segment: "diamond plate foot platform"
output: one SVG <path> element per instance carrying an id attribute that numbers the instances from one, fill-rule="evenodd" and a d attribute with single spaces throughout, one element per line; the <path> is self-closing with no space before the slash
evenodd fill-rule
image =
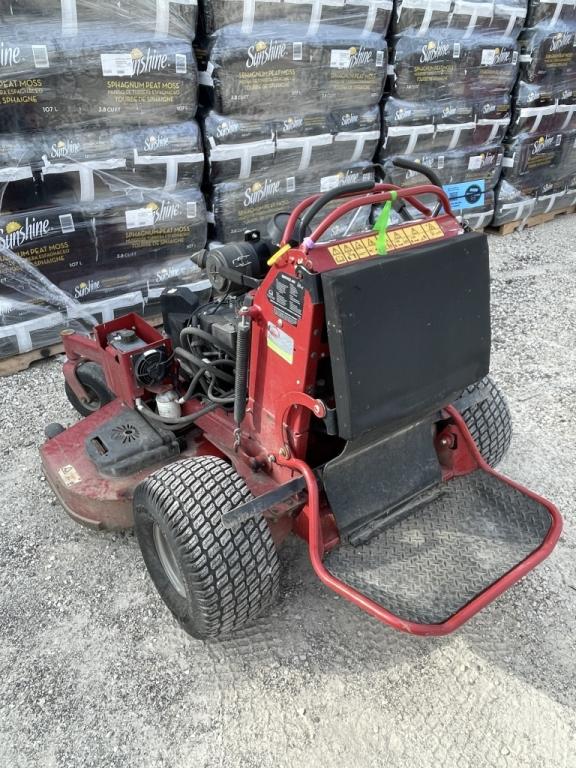
<path id="1" fill-rule="evenodd" d="M 549 510 L 537 500 L 483 471 L 477 471 L 464 477 L 459 477 L 441 485 L 438 494 L 429 503 L 393 520 L 374 538 L 367 543 L 357 546 L 343 545 L 326 555 L 324 564 L 330 573 L 358 590 L 402 619 L 421 624 L 438 624 L 445 621 L 541 546 L 553 522 Z"/>

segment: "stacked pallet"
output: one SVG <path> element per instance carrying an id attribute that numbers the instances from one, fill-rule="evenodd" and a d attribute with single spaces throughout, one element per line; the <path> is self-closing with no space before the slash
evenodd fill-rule
<path id="1" fill-rule="evenodd" d="M 206 107 L 202 120 L 208 169 L 208 193 L 211 203 L 212 237 L 223 242 L 240 238 L 248 228 L 265 232 L 270 219 L 277 213 L 291 210 L 303 197 L 373 177 L 372 159 L 380 137 L 379 106 L 387 74 L 388 55 L 385 39 L 392 8 L 392 0 L 350 0 L 295 2 L 290 0 L 239 3 L 235 0 L 206 0 L 201 21 L 205 43 L 204 70 L 200 79 L 207 87 L 205 94 Z"/>
<path id="2" fill-rule="evenodd" d="M 514 92 L 512 121 L 505 145 L 504 169 L 497 191 L 497 201 L 494 222 L 496 226 L 524 223 L 537 216 L 541 219 L 554 212 L 571 207 L 576 201 L 576 12 L 574 4 L 533 0 L 530 5 L 528 23 L 521 36 L 520 75 Z"/>
<path id="3" fill-rule="evenodd" d="M 454 210 L 476 227 L 486 226 L 492 217 L 494 208 L 494 190 L 501 171 L 503 155 L 502 143 L 511 117 L 510 94 L 518 71 L 519 57 L 517 42 L 526 12 L 525 0 L 506 0 L 502 2 L 468 2 L 464 0 L 397 0 L 393 25 L 393 80 L 391 96 L 383 106 L 383 142 L 380 158 L 393 182 L 405 186 L 426 181 L 422 175 L 394 167 L 394 160 L 402 157 L 431 167 L 440 178 L 451 200 Z"/>
<path id="4" fill-rule="evenodd" d="M 192 47 L 196 23 L 196 4 L 190 0 L 105 0 L 96 4 L 92 0 L 10 0 L 0 13 L 0 358 L 54 343 L 63 325 L 82 317 L 89 324 L 136 307 L 141 311 L 169 283 L 197 278 L 188 255 L 205 244 L 207 223 L 204 199 L 200 191 L 204 160 L 199 128 L 195 120 L 197 108 L 197 69 Z"/>

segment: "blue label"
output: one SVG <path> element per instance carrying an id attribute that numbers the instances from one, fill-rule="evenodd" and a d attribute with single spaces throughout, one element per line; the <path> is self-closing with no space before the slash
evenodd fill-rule
<path id="1" fill-rule="evenodd" d="M 450 200 L 451 206 L 455 211 L 472 208 L 480 207 L 485 204 L 485 179 L 481 179 L 473 181 L 447 185 L 443 187 Z"/>

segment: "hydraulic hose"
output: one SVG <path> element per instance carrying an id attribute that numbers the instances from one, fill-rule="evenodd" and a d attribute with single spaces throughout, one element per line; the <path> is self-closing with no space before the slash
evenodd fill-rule
<path id="1" fill-rule="evenodd" d="M 136 401 L 136 408 L 145 418 L 157 423 L 169 429 L 183 428 L 192 424 L 201 417 L 209 413 L 218 407 L 218 403 L 212 402 L 193 414 L 176 418 L 165 418 L 160 416 L 149 408 L 139 397 Z"/>

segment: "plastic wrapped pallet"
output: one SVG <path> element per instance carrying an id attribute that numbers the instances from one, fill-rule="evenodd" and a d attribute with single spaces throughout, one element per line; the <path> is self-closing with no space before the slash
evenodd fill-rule
<path id="1" fill-rule="evenodd" d="M 77 128 L 117 127 L 158 125 L 194 118 L 197 106 L 197 69 L 190 42 L 184 39 L 155 40 L 95 30 L 86 35 L 63 39 L 53 25 L 32 25 L 26 28 L 0 30 L 0 133 L 40 132 L 70 126 Z"/>
<path id="2" fill-rule="evenodd" d="M 440 33 L 436 30 L 426 41 L 405 34 L 396 39 L 394 65 L 395 74 L 394 95 L 399 98 L 418 102 L 452 98 L 469 99 L 484 97 L 492 98 L 510 93 L 517 75 L 519 56 L 513 38 L 488 39 L 483 36 L 474 36 L 463 39 L 453 31 Z"/>
<path id="3" fill-rule="evenodd" d="M 0 355 L 9 354 L 1 339 L 17 340 L 17 352 L 46 342 L 70 316 L 70 308 L 99 304 L 99 317 L 132 306 L 150 310 L 149 295 L 178 280 L 197 279 L 189 254 L 205 245 L 207 223 L 204 199 L 199 190 L 203 177 L 204 156 L 199 128 L 195 120 L 197 105 L 197 67 L 192 48 L 197 11 L 196 0 L 5 0 L 0 5 L 0 244 L 4 242 L 0 279 Z"/>
<path id="4" fill-rule="evenodd" d="M 61 299 L 62 295 L 58 288 L 60 282 L 70 278 L 75 279 L 78 275 L 93 274 L 96 268 L 96 252 L 94 246 L 94 234 L 92 220 L 79 208 L 70 206 L 66 208 L 51 208 L 30 213 L 5 215 L 0 217 L 0 298 L 5 299 L 11 296 L 19 301 L 18 313 L 21 319 L 25 319 L 23 307 L 25 301 L 29 300 L 32 317 L 37 314 L 37 304 L 43 304 L 53 287 L 57 298 Z M 33 269 L 43 276 L 39 291 L 37 282 L 27 285 Z M 5 312 L 4 318 L 14 319 Z"/>
<path id="5" fill-rule="evenodd" d="M 576 21 L 576 3 L 572 0 L 530 0 L 528 16 L 526 26 L 530 28 L 538 26 L 542 28 L 548 28 L 553 29 L 557 24 L 567 22 L 572 22 Z"/>
<path id="6" fill-rule="evenodd" d="M 514 134 L 529 131 L 535 133 L 559 126 L 564 118 L 572 119 L 571 108 L 576 102 L 574 95 L 576 91 L 576 48 L 574 44 L 576 37 L 576 20 L 570 23 L 560 22 L 551 30 L 547 25 L 526 29 L 520 39 L 522 64 L 515 95 L 515 115 L 512 127 Z"/>
<path id="7" fill-rule="evenodd" d="M 209 51 L 209 74 L 213 87 L 213 104 L 215 111 L 222 115 L 252 117 L 257 116 L 270 119 L 293 115 L 295 102 L 301 115 L 358 105 L 366 107 L 377 105 L 381 99 L 387 72 L 387 47 L 383 37 L 375 33 L 366 34 L 359 30 L 323 25 L 316 36 L 307 37 L 307 27 L 296 23 L 267 24 L 254 25 L 252 33 L 243 33 L 239 26 L 224 27 L 214 34 Z"/>
<path id="8" fill-rule="evenodd" d="M 501 171 L 503 155 L 502 144 L 511 119 L 510 97 L 520 66 L 520 55 L 517 40 L 527 14 L 527 0 L 503 0 L 499 2 L 483 2 L 464 0 L 396 0 L 391 42 L 393 74 L 391 96 L 383 103 L 383 140 L 379 158 L 390 180 L 403 186 L 428 182 L 422 174 L 396 169 L 393 161 L 398 158 L 408 159 L 431 167 L 440 178 L 449 196 L 454 210 L 476 226 L 485 226 L 489 221 L 494 204 L 494 189 Z"/>
<path id="9" fill-rule="evenodd" d="M 304 35 L 308 37 L 317 35 L 323 26 L 327 24 L 353 28 L 366 34 L 375 32 L 381 35 L 386 35 L 390 21 L 393 5 L 392 0 L 283 0 L 204 0 L 200 26 L 203 34 L 208 35 L 229 25 L 238 25 L 243 33 L 252 33 L 260 22 L 280 22 L 281 26 L 295 21 L 302 25 Z"/>
<path id="10" fill-rule="evenodd" d="M 197 15 L 197 0 L 3 0 L 0 10 L 0 22 L 3 26 L 12 27 L 33 23 L 56 22 L 63 36 L 75 36 L 84 29 L 95 25 L 120 27 L 129 32 L 153 34 L 160 37 L 171 36 L 194 39 Z"/>
<path id="11" fill-rule="evenodd" d="M 105 268 L 118 264 L 131 265 L 137 270 L 143 260 L 155 264 L 160 268 L 171 259 L 188 256 L 202 248 L 206 241 L 206 213 L 204 199 L 199 191 L 192 189 L 176 193 L 155 195 L 151 193 L 140 195 L 135 199 L 115 199 L 90 206 L 94 221 L 98 264 Z"/>
<path id="12" fill-rule="evenodd" d="M 80 301 L 90 298 L 101 298 L 130 290 L 141 289 L 151 279 L 157 282 L 157 275 L 175 276 L 174 269 L 186 277 L 197 271 L 190 261 L 190 255 L 203 247 L 206 241 L 206 214 L 203 196 L 195 189 L 178 193 L 154 195 L 146 193 L 135 199 L 113 199 L 89 205 L 52 208 L 19 214 L 8 214 L 0 217 L 0 245 L 3 255 L 0 276 L 0 295 L 4 298 L 17 293 L 20 302 L 28 299 L 32 305 L 38 303 L 34 283 L 28 291 L 27 280 L 31 269 L 36 269 L 58 293 L 62 291 Z M 188 265 L 189 273 L 184 272 L 183 265 Z"/>
<path id="13" fill-rule="evenodd" d="M 523 221 L 536 214 L 547 213 L 572 205 L 572 175 L 574 171 L 573 146 L 573 133 L 576 128 L 576 16 L 574 3 L 539 2 L 530 2 L 527 28 L 520 35 L 520 73 L 514 93 L 512 119 L 506 143 L 506 154 L 501 182 L 496 191 L 496 209 L 494 224 L 499 225 L 512 221 Z"/>
<path id="14" fill-rule="evenodd" d="M 561 132 L 554 134 L 542 134 L 538 136 L 530 134 L 521 134 L 510 140 L 506 146 L 505 168 L 497 191 L 497 200 L 494 224 L 499 225 L 512 221 L 522 221 L 534 215 L 562 209 L 573 205 L 574 178 L 576 170 L 575 132 Z"/>
<path id="15" fill-rule="evenodd" d="M 527 13 L 527 0 L 507 0 L 482 2 L 482 0 L 398 0 L 396 4 L 396 12 L 394 20 L 394 34 L 401 35 L 407 33 L 419 38 L 432 36 L 438 31 L 451 33 L 460 39 L 466 39 L 474 35 L 480 35 L 488 37 L 499 36 L 516 38 L 522 29 Z"/>
<path id="16" fill-rule="evenodd" d="M 388 72 L 388 52 L 385 38 L 394 5 L 388 0 L 302 0 L 264 1 L 206 0 L 199 24 L 207 35 L 200 82 L 208 86 L 205 95 L 206 110 L 202 122 L 205 140 L 208 185 L 211 195 L 215 237 L 219 240 L 241 237 L 246 229 L 265 227 L 271 214 L 289 209 L 304 196 L 322 191 L 325 186 L 351 174 L 372 173 L 371 163 L 380 140 L 380 119 L 379 108 Z"/>
<path id="17" fill-rule="evenodd" d="M 380 115 L 378 107 L 369 107 L 365 109 L 352 109 L 306 115 L 296 115 L 266 122 L 231 119 L 209 112 L 203 122 L 206 141 L 206 153 L 209 164 L 211 180 L 213 184 L 225 181 L 245 180 L 264 172 L 273 170 L 275 174 L 301 173 L 313 169 L 332 169 L 361 162 L 370 164 L 380 139 Z"/>
<path id="18" fill-rule="evenodd" d="M 89 131 L 74 127 L 60 131 L 26 135 L 0 136 L 0 212 L 5 212 L 76 202 L 88 202 L 117 195 L 131 194 L 138 189 L 170 192 L 189 187 L 199 187 L 202 183 L 204 160 L 199 128 L 195 120 L 171 125 L 117 131 L 108 128 L 96 131 Z"/>

